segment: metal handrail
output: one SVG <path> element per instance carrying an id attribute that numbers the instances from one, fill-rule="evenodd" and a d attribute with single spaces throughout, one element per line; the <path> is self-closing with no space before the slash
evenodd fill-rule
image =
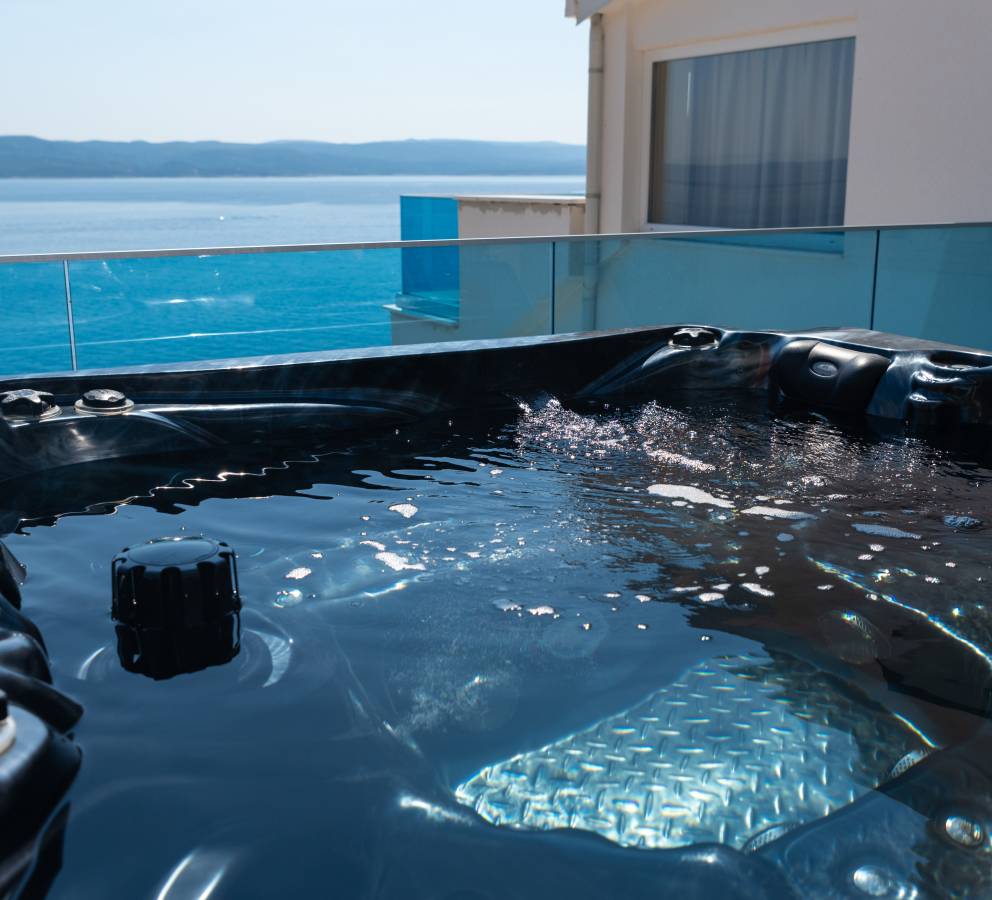
<path id="1" fill-rule="evenodd" d="M 72 298 L 69 264 L 69 260 L 63 260 L 63 268 L 66 312 L 71 364 L 72 371 L 78 371 L 76 344 L 74 316 Z"/>
<path id="2" fill-rule="evenodd" d="M 307 253 L 354 250 L 399 249 L 526 244 L 547 242 L 566 243 L 613 240 L 641 240 L 700 239 L 739 236 L 753 237 L 767 235 L 812 234 L 952 228 L 992 227 L 992 221 L 975 222 L 946 222 L 873 226 L 866 225 L 749 229 L 689 229 L 682 231 L 658 231 L 581 235 L 551 235 L 541 236 L 337 243 L 323 243 L 130 250 L 88 251 L 0 255 L 0 264 L 44 262 L 83 261 L 177 257 L 239 255 L 275 253 Z"/>

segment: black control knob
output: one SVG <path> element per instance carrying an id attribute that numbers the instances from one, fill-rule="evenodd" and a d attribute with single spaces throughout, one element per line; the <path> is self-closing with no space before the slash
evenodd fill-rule
<path id="1" fill-rule="evenodd" d="M 240 647 L 240 611 L 235 552 L 226 543 L 203 537 L 178 537 L 157 539 L 126 548 L 112 561 L 112 616 L 116 623 L 119 659 L 125 669 L 159 679 L 228 662 L 236 656 Z"/>
<path id="2" fill-rule="evenodd" d="M 719 339 L 719 334 L 710 329 L 695 327 L 684 327 L 675 331 L 670 340 L 672 346 L 689 348 L 715 345 Z"/>
<path id="3" fill-rule="evenodd" d="M 5 418 L 24 419 L 41 419 L 58 413 L 59 409 L 51 393 L 28 389 L 21 389 L 7 392 L 0 399 L 0 410 Z"/>
<path id="4" fill-rule="evenodd" d="M 123 412 L 133 408 L 134 404 L 122 392 L 112 389 L 98 388 L 87 391 L 75 405 L 78 410 L 96 413 L 114 413 Z"/>

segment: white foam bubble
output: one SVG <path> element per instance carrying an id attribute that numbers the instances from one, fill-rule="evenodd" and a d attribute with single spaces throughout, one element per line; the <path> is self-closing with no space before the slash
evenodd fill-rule
<path id="1" fill-rule="evenodd" d="M 504 599 L 498 599 L 493 601 L 494 606 L 498 609 L 505 612 L 520 611 L 522 608 L 520 604 Z"/>
<path id="2" fill-rule="evenodd" d="M 554 608 L 548 605 L 540 605 L 534 607 L 528 608 L 527 612 L 534 616 L 540 616 L 555 615 L 556 611 Z"/>
<path id="3" fill-rule="evenodd" d="M 383 551 L 386 549 L 385 545 L 379 542 L 371 540 L 360 541 L 361 545 L 369 546 L 379 551 Z"/>
<path id="4" fill-rule="evenodd" d="M 755 594 L 766 597 L 774 596 L 774 592 L 761 586 L 761 585 L 754 583 L 742 583 L 741 587 Z"/>
<path id="5" fill-rule="evenodd" d="M 710 472 L 715 470 L 716 466 L 676 453 L 663 450 L 648 450 L 648 456 L 654 459 L 664 462 L 684 467 L 694 471 L 703 472 Z"/>
<path id="6" fill-rule="evenodd" d="M 669 484 L 655 484 L 648 487 L 648 492 L 654 495 L 668 498 L 684 500 L 694 503 L 716 506 L 723 508 L 733 508 L 733 502 L 717 497 L 693 486 Z"/>
<path id="7" fill-rule="evenodd" d="M 920 540 L 922 535 L 909 532 L 894 527 L 874 524 L 870 523 L 853 523 L 852 527 L 859 532 L 876 536 L 897 539 L 902 538 Z"/>
<path id="8" fill-rule="evenodd" d="M 377 553 L 375 558 L 383 563 L 395 571 L 412 570 L 417 570 L 422 571 L 426 569 L 423 563 L 409 563 L 408 559 L 392 552 L 387 551 Z"/>
<path id="9" fill-rule="evenodd" d="M 798 520 L 815 518 L 812 514 L 800 511 L 774 507 L 760 506 L 754 506 L 741 511 L 746 515 L 752 515 L 765 516 L 773 518 L 789 519 Z"/>

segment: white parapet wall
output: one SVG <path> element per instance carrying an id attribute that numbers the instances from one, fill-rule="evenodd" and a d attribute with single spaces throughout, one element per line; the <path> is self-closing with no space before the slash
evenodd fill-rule
<path id="1" fill-rule="evenodd" d="M 486 196 L 473 196 L 463 195 L 455 198 L 458 202 L 458 222 L 459 238 L 546 236 L 581 234 L 584 229 L 585 198 L 580 196 L 528 196 L 524 195 Z"/>

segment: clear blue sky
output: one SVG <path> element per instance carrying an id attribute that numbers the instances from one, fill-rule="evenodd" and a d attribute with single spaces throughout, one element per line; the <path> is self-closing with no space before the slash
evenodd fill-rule
<path id="1" fill-rule="evenodd" d="M 0 0 L 0 134 L 31 134 L 47 138 L 258 141 L 293 138 L 353 142 L 378 139 L 448 137 L 505 140 L 554 140 L 579 143 L 585 140 L 586 28 L 564 18 L 561 0 L 147 0 Z"/>

